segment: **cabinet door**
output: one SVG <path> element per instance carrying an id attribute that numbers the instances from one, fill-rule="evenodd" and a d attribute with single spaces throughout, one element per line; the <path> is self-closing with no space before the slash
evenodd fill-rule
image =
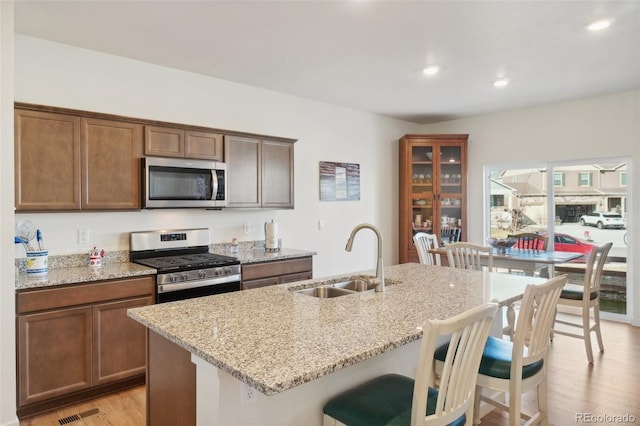
<path id="1" fill-rule="evenodd" d="M 93 385 L 98 385 L 145 373 L 146 363 L 146 352 L 145 327 L 127 316 L 127 309 L 142 306 L 153 304 L 153 297 L 144 297 L 95 305 L 93 311 L 94 338 L 93 343 L 94 354 Z"/>
<path id="2" fill-rule="evenodd" d="M 82 125 L 82 209 L 115 209 L 120 210 L 141 208 L 140 183 L 140 174 L 142 151 L 142 126 L 125 122 L 82 118 Z"/>
<path id="3" fill-rule="evenodd" d="M 15 137 L 15 205 L 17 211 L 78 210 L 80 205 L 80 118 L 68 115 L 16 109 L 14 115 Z"/>
<path id="4" fill-rule="evenodd" d="M 287 208 L 294 208 L 294 145 L 290 143 L 286 143 L 266 140 L 262 142 L 262 207 Z"/>
<path id="5" fill-rule="evenodd" d="M 261 161 L 261 141 L 257 139 L 251 138 L 231 136 L 225 136 L 225 161 L 227 164 L 227 191 L 228 203 L 227 207 L 261 207 L 261 175 L 260 171 Z"/>
<path id="6" fill-rule="evenodd" d="M 18 375 L 18 394 L 19 406 L 51 398 L 91 387 L 92 315 L 91 307 L 79 307 L 19 316 L 18 321 Z"/>
<path id="7" fill-rule="evenodd" d="M 185 131 L 185 148 L 184 157 L 189 158 L 223 161 L 223 135 L 214 133 L 207 132 Z"/>
<path id="8" fill-rule="evenodd" d="M 144 132 L 144 154 L 151 156 L 178 157 L 184 157 L 184 131 L 180 129 L 156 126 L 145 126 Z"/>

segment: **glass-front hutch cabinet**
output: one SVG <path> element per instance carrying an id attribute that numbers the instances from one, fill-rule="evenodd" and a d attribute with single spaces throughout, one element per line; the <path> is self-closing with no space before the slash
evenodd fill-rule
<path id="1" fill-rule="evenodd" d="M 413 243 L 413 235 L 422 232 L 439 235 L 441 245 L 453 238 L 459 241 L 466 240 L 466 159 L 468 134 L 438 134 L 420 135 L 410 134 L 401 138 L 399 144 L 400 197 L 399 220 L 399 263 L 419 262 L 416 249 Z"/>

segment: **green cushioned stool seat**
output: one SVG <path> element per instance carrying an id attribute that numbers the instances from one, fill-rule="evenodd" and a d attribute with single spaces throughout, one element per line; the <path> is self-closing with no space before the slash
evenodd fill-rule
<path id="1" fill-rule="evenodd" d="M 485 345 L 479 369 L 479 373 L 487 376 L 505 379 L 509 379 L 511 366 L 513 343 L 493 336 L 489 336 Z M 528 378 L 540 371 L 543 365 L 543 361 L 541 360 L 524 366 L 522 378 Z M 448 348 L 448 344 L 443 344 L 434 352 L 434 358 L 440 361 L 444 361 Z"/>
<path id="2" fill-rule="evenodd" d="M 329 416 L 349 426 L 375 426 L 410 425 L 414 383 L 413 379 L 397 374 L 387 374 L 373 379 L 333 397 L 323 408 L 323 412 Z M 434 414 L 438 393 L 436 389 L 428 388 L 427 410 L 426 415 Z M 461 426 L 465 424 L 466 416 L 462 416 L 449 425 L 456 426 Z"/>
<path id="3" fill-rule="evenodd" d="M 583 291 L 569 290 L 564 289 L 566 290 L 562 290 L 560 297 L 562 299 L 578 300 L 582 300 L 583 296 Z M 594 300 L 598 295 L 598 293 L 596 292 L 591 292 L 589 298 L 590 296 L 590 300 Z"/>

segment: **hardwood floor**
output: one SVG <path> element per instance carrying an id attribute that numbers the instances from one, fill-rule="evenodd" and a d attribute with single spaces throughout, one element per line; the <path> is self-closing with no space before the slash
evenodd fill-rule
<path id="1" fill-rule="evenodd" d="M 594 343 L 595 364 L 591 365 L 587 362 L 583 341 L 565 336 L 556 336 L 550 348 L 549 365 L 549 424 L 559 426 L 584 423 L 597 424 L 640 424 L 640 328 L 603 320 L 602 327 L 605 353 L 601 354 Z M 95 400 L 57 410 L 41 416 L 21 421 L 20 426 L 58 426 L 64 424 L 76 426 L 101 426 L 105 425 L 124 426 L 145 426 L 145 392 L 144 385 Z M 482 419 L 482 426 L 508 426 L 508 418 L 505 413 L 495 410 Z M 524 410 L 535 406 L 535 392 L 530 392 L 523 397 Z M 81 419 L 62 423 L 58 421 L 77 414 Z M 626 415 L 631 417 L 627 422 L 613 417 Z M 87 417 L 82 418 L 81 413 L 88 413 Z M 100 410 L 95 414 L 90 410 Z"/>

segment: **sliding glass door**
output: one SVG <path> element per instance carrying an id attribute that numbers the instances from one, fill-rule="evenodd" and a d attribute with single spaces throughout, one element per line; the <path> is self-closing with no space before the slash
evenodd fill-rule
<path id="1" fill-rule="evenodd" d="M 502 166 L 486 168 L 488 180 L 485 202 L 489 224 L 487 237 L 500 237 L 523 232 L 534 232 L 549 236 L 549 250 L 579 252 L 586 254 L 581 260 L 556 266 L 556 271 L 569 274 L 570 281 L 581 282 L 584 276 L 584 263 L 592 248 L 609 242 L 613 243 L 602 279 L 601 311 L 616 315 L 626 316 L 628 299 L 627 282 L 627 221 L 632 219 L 627 213 L 627 201 L 630 190 L 627 185 L 627 159 L 615 160 L 606 159 L 580 163 L 546 164 L 528 168 Z"/>

